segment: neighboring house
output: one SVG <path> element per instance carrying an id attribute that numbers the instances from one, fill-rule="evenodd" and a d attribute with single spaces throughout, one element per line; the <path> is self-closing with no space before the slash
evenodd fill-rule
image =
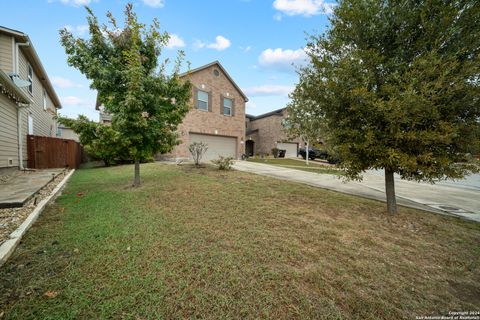
<path id="1" fill-rule="evenodd" d="M 104 106 L 100 103 L 97 96 L 96 106 L 96 110 L 100 111 L 99 112 L 99 123 L 109 125 L 111 124 L 112 116 L 104 110 Z"/>
<path id="2" fill-rule="evenodd" d="M 81 142 L 80 141 L 78 134 L 72 129 L 61 124 L 58 124 L 57 131 L 57 136 L 58 138 L 67 139 L 73 140 L 77 142 Z"/>
<path id="3" fill-rule="evenodd" d="M 283 127 L 283 122 L 287 116 L 286 108 L 282 108 L 258 116 L 246 115 L 245 123 L 246 129 L 245 148 L 247 156 L 272 154 L 272 149 L 275 148 L 286 150 L 286 157 L 297 157 L 298 152 L 298 148 L 303 146 L 302 140 L 298 138 L 294 139 L 289 139 Z"/>
<path id="4" fill-rule="evenodd" d="M 157 158 L 189 159 L 191 156 L 188 149 L 189 145 L 194 142 L 205 142 L 209 147 L 202 159 L 206 161 L 215 159 L 220 156 L 231 157 L 238 160 L 244 152 L 245 124 L 245 103 L 249 100 L 219 62 L 215 61 L 180 75 L 182 79 L 191 81 L 193 87 L 192 91 L 191 108 L 178 128 L 179 139 L 181 143 L 175 147 L 171 153 L 157 156 Z M 102 106 L 97 103 L 97 110 L 100 110 L 100 123 L 108 123 L 112 120 L 110 115 L 104 112 Z"/>
<path id="5" fill-rule="evenodd" d="M 25 168 L 27 161 L 27 134 L 55 137 L 57 129 L 56 124 L 57 109 L 61 108 L 60 102 L 47 75 L 28 35 L 21 32 L 0 26 L 0 170 L 15 168 Z"/>

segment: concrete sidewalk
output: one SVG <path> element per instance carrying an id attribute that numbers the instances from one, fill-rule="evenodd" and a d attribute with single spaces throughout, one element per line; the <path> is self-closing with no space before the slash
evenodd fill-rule
<path id="1" fill-rule="evenodd" d="M 22 207 L 26 202 L 55 177 L 61 173 L 64 169 L 45 169 L 43 170 L 38 170 L 25 172 L 19 171 L 14 173 L 12 178 L 4 183 L 0 183 L 0 208 L 7 208 Z"/>
<path id="2" fill-rule="evenodd" d="M 397 199 L 397 203 L 400 205 L 442 214 L 458 216 L 470 220 L 480 222 L 480 191 L 471 189 L 452 186 L 426 184 L 396 179 L 395 183 Z M 381 201 L 385 201 L 385 194 L 384 179 L 382 175 L 365 172 L 363 182 L 344 182 L 336 176 L 327 174 L 320 174 L 276 166 L 244 161 L 236 161 L 233 168 L 240 171 L 244 171 L 285 180 L 302 183 L 313 186 Z"/>

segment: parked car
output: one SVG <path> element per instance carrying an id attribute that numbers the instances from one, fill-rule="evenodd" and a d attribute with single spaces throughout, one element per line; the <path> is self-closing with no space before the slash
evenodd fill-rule
<path id="1" fill-rule="evenodd" d="M 310 160 L 321 159 L 326 160 L 329 162 L 327 163 L 335 164 L 340 162 L 340 159 L 335 155 L 329 154 L 327 151 L 314 148 L 309 148 L 309 150 L 308 155 Z M 306 148 L 300 148 L 298 152 L 298 155 L 302 156 L 303 159 L 306 159 Z"/>
<path id="2" fill-rule="evenodd" d="M 308 156 L 310 160 L 313 160 L 317 158 L 323 159 L 327 159 L 328 154 L 326 151 L 314 148 L 309 148 L 308 151 Z M 304 159 L 306 159 L 306 148 L 300 148 L 298 152 L 298 156 L 299 155 Z"/>

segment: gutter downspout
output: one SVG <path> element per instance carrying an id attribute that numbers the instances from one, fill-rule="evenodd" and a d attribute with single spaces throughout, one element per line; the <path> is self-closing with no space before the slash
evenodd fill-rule
<path id="1" fill-rule="evenodd" d="M 22 108 L 27 107 L 25 106 L 17 106 L 17 120 L 18 142 L 18 148 L 19 168 L 20 170 L 24 170 L 23 159 L 23 152 L 22 129 Z M 18 75 L 19 69 L 19 47 L 22 46 L 29 46 L 31 42 L 26 42 L 24 43 L 15 43 L 14 56 L 14 61 L 15 59 L 14 66 L 14 73 Z M 15 41 L 14 39 L 13 42 Z"/>
<path id="2" fill-rule="evenodd" d="M 18 134 L 18 138 L 19 144 L 18 149 L 19 155 L 18 153 L 19 161 L 19 167 L 20 171 L 25 169 L 23 163 L 23 150 L 22 131 L 22 109 L 28 107 L 28 105 L 26 106 L 17 106 L 17 118 Z"/>

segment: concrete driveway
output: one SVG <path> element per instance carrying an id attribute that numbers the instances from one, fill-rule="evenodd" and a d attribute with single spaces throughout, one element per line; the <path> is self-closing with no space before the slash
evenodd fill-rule
<path id="1" fill-rule="evenodd" d="M 480 222 L 480 191 L 472 188 L 463 188 L 459 186 L 437 185 L 407 181 L 397 178 L 395 182 L 397 201 L 399 205 L 415 208 L 437 213 L 456 216 L 475 221 Z M 344 193 L 360 196 L 385 202 L 385 196 L 384 177 L 376 172 L 365 172 L 363 182 L 344 182 L 336 176 L 327 174 L 321 174 L 259 163 L 243 161 L 236 161 L 233 167 L 234 169 L 285 180 L 302 183 L 312 186 L 319 187 Z"/>

